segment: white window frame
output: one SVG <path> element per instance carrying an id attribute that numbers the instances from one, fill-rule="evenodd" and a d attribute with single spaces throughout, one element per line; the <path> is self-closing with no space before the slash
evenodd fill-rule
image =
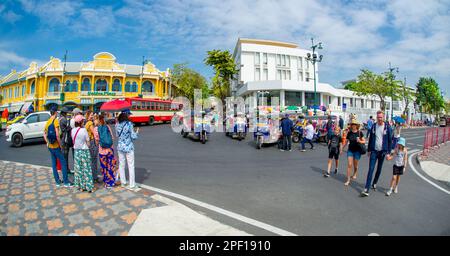
<path id="1" fill-rule="evenodd" d="M 261 75 L 260 77 L 261 73 L 261 69 L 259 68 L 255 68 L 255 81 L 260 81 L 261 79 Z"/>
<path id="2" fill-rule="evenodd" d="M 260 53 L 258 52 L 256 52 L 254 57 L 255 65 L 260 65 L 261 63 Z"/>

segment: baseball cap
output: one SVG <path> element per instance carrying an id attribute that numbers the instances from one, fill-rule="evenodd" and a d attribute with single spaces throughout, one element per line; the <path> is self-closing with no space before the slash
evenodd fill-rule
<path id="1" fill-rule="evenodd" d="M 406 142 L 405 138 L 401 137 L 400 136 L 398 143 L 400 145 L 404 146 L 405 148 Z"/>
<path id="2" fill-rule="evenodd" d="M 76 123 L 80 123 L 81 122 L 85 119 L 83 115 L 76 115 L 74 119 Z"/>

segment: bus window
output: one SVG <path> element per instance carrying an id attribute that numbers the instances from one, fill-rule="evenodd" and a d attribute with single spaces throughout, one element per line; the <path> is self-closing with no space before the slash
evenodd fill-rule
<path id="1" fill-rule="evenodd" d="M 146 108 L 147 110 L 151 110 L 151 102 L 146 102 Z"/>
<path id="2" fill-rule="evenodd" d="M 155 102 L 151 102 L 151 110 L 155 110 Z"/>
<path id="3" fill-rule="evenodd" d="M 135 110 L 137 109 L 136 102 L 137 101 L 132 101 L 132 109 Z"/>
<path id="4" fill-rule="evenodd" d="M 165 103 L 165 110 L 170 110 L 170 103 Z"/>

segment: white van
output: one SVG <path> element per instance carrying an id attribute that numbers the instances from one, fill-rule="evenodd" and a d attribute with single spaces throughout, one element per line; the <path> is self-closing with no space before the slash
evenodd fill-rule
<path id="1" fill-rule="evenodd" d="M 51 116 L 50 112 L 45 111 L 43 112 L 36 112 L 30 114 L 20 122 L 10 125 L 7 129 L 5 134 L 7 142 L 11 142 L 14 147 L 21 147 L 25 141 L 40 140 L 44 139 L 44 131 L 45 125 L 47 121 Z"/>

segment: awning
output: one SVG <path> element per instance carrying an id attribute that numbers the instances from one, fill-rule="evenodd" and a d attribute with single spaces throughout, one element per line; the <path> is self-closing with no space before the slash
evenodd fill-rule
<path id="1" fill-rule="evenodd" d="M 25 102 L 25 103 L 22 107 L 20 111 L 21 114 L 23 114 L 27 113 L 29 108 L 32 104 L 32 102 Z"/>
<path id="2" fill-rule="evenodd" d="M 8 108 L 10 113 L 13 113 L 20 112 L 20 110 L 23 105 L 24 104 L 20 104 L 16 105 L 13 106 L 9 107 Z"/>

